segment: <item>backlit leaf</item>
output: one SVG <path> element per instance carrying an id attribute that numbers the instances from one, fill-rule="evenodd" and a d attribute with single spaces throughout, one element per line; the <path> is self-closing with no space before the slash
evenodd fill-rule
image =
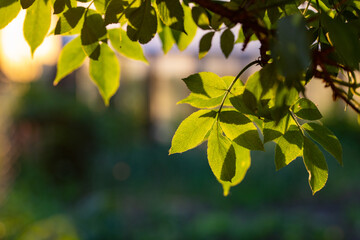
<path id="1" fill-rule="evenodd" d="M 167 54 L 173 46 L 175 44 L 175 40 L 172 34 L 172 32 L 170 28 L 166 26 L 160 21 L 159 20 L 158 30 L 158 34 L 162 43 L 162 47 L 164 54 Z"/>
<path id="2" fill-rule="evenodd" d="M 265 120 L 264 123 L 263 136 L 264 134 L 264 143 L 275 140 L 276 139 L 283 135 L 290 125 L 295 123 L 289 114 L 286 114 L 283 118 L 282 117 L 278 123 L 275 121 L 269 120 Z"/>
<path id="3" fill-rule="evenodd" d="M 317 145 L 307 138 L 304 138 L 303 153 L 303 158 L 305 166 L 309 174 L 309 184 L 312 190 L 313 194 L 320 190 L 325 186 L 328 176 L 328 167 L 325 159 L 322 152 L 320 150 L 317 146 Z"/>
<path id="4" fill-rule="evenodd" d="M 25 39 L 30 46 L 32 55 L 33 55 L 38 46 L 40 46 L 48 32 L 50 26 L 51 20 L 51 4 L 49 0 L 36 0 L 33 5 L 32 5 L 26 10 L 26 14 L 24 22 L 24 26 L 23 30 Z"/>
<path id="5" fill-rule="evenodd" d="M 82 65 L 86 57 L 86 56 L 82 48 L 80 37 L 77 37 L 64 46 L 60 54 L 60 56 L 57 65 L 57 72 L 56 77 L 54 81 L 54 85 L 56 85 L 66 76 Z"/>
<path id="6" fill-rule="evenodd" d="M 194 107 L 201 108 L 213 108 L 218 106 L 221 104 L 223 97 L 223 95 L 217 96 L 219 97 L 209 98 L 199 94 L 190 93 L 190 95 L 184 99 L 178 102 L 178 104 L 181 104 L 186 103 Z"/>
<path id="7" fill-rule="evenodd" d="M 143 50 L 141 46 L 138 42 L 134 42 L 129 39 L 126 33 L 123 29 L 119 28 L 115 28 L 117 29 L 112 29 L 108 30 L 109 38 L 113 47 L 121 54 L 129 58 L 142 61 L 146 63 L 148 63 L 148 62 L 144 55 Z"/>
<path id="8" fill-rule="evenodd" d="M 219 116 L 220 121 L 220 125 L 226 136 L 234 142 L 239 145 L 245 148 L 252 150 L 264 150 L 263 144 L 259 136 L 257 129 L 250 119 L 241 113 L 237 111 L 229 109 L 223 109 Z"/>
<path id="9" fill-rule="evenodd" d="M 232 182 L 233 177 L 235 176 L 236 168 L 236 157 L 235 150 L 231 143 L 229 139 L 222 135 L 222 131 L 217 122 L 216 122 L 209 136 L 208 143 L 208 147 L 207 151 L 209 164 L 212 171 L 218 180 Z"/>
<path id="10" fill-rule="evenodd" d="M 222 34 L 221 36 L 220 43 L 221 49 L 226 58 L 229 56 L 233 49 L 234 45 L 234 35 L 230 29 L 226 29 Z"/>
<path id="11" fill-rule="evenodd" d="M 18 0 L 1 0 L 0 3 L 0 29 L 4 28 L 4 27 L 12 21 L 18 14 L 21 8 L 20 4 Z"/>
<path id="12" fill-rule="evenodd" d="M 158 9 L 161 20 L 163 21 L 165 25 L 173 29 L 184 32 L 184 12 L 182 7 L 179 1 L 171 0 L 156 0 L 157 8 Z"/>
<path id="13" fill-rule="evenodd" d="M 191 10 L 188 6 L 184 5 L 183 4 L 184 16 L 184 26 L 186 34 L 183 32 L 172 29 L 172 33 L 179 50 L 181 51 L 185 50 L 195 37 L 197 29 L 197 25 L 194 22 L 191 16 Z"/>
<path id="14" fill-rule="evenodd" d="M 217 97 L 221 95 L 227 90 L 227 86 L 223 79 L 221 78 L 217 75 L 211 72 L 202 72 L 195 74 L 191 75 L 183 80 L 186 84 L 189 90 L 194 93 L 203 95 L 204 96 L 210 98 Z"/>
<path id="15" fill-rule="evenodd" d="M 173 137 L 171 147 L 168 154 L 180 153 L 184 152 L 188 150 L 196 147 L 206 140 L 206 136 L 211 129 L 213 125 L 215 120 L 216 112 L 209 110 L 199 110 L 188 117 L 182 122 L 176 131 Z"/>
<path id="16" fill-rule="evenodd" d="M 90 75 L 92 80 L 96 84 L 101 95 L 105 103 L 105 105 L 109 105 L 109 101 L 111 97 L 115 94 L 119 86 L 120 82 L 120 67 L 119 62 L 113 50 L 106 44 L 101 44 L 101 53 L 99 59 L 97 60 L 90 59 L 89 70 Z"/>
<path id="17" fill-rule="evenodd" d="M 138 41 L 143 44 L 149 42 L 155 35 L 157 31 L 157 18 L 155 10 L 151 5 L 151 0 L 145 0 L 140 6 L 130 13 L 128 18 L 129 20 L 129 24 L 127 27 L 127 33 L 129 37 L 132 41 Z"/>
<path id="18" fill-rule="evenodd" d="M 61 15 L 56 25 L 55 30 L 55 34 L 63 34 L 68 32 L 74 29 L 76 26 L 81 25 L 81 21 L 86 8 L 82 7 L 77 7 L 75 8 L 71 8 L 69 9 Z"/>
<path id="19" fill-rule="evenodd" d="M 205 56 L 206 56 L 211 47 L 212 37 L 213 39 L 214 33 L 215 32 L 208 32 L 202 37 L 199 43 L 199 59 L 201 59 Z"/>
<path id="20" fill-rule="evenodd" d="M 275 150 L 275 160 L 276 170 L 278 170 L 286 166 L 298 157 L 302 156 L 303 138 L 302 134 L 296 125 L 291 125 L 289 129 L 286 131 L 284 135 L 280 137 L 277 141 L 277 144 Z"/>
<path id="21" fill-rule="evenodd" d="M 192 17 L 193 19 L 196 24 L 196 25 L 205 30 L 211 29 L 210 28 L 210 23 L 209 18 L 204 8 L 200 7 L 194 7 L 191 9 Z"/>
<path id="22" fill-rule="evenodd" d="M 322 116 L 315 104 L 308 99 L 304 98 L 300 98 L 292 107 L 292 109 L 295 115 L 300 118 L 308 120 L 317 120 L 321 118 L 322 118 Z"/>
<path id="23" fill-rule="evenodd" d="M 312 123 L 307 123 L 302 125 L 302 126 L 310 136 L 312 138 L 317 142 L 327 151 L 333 155 L 339 163 L 341 165 L 343 165 L 342 154 L 342 147 L 339 141 L 335 135 L 327 128 L 326 127 L 316 123 L 310 122 Z"/>

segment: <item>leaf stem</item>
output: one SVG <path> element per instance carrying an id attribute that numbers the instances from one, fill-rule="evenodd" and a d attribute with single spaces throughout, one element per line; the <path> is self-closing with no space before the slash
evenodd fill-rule
<path id="1" fill-rule="evenodd" d="M 239 73 L 232 82 L 226 91 L 223 98 L 218 111 L 218 115 L 220 113 L 222 109 L 226 99 L 232 88 L 236 82 L 245 71 L 252 66 L 256 64 L 260 64 L 261 63 L 260 60 L 254 60 L 245 66 Z"/>
<path id="2" fill-rule="evenodd" d="M 294 114 L 291 110 L 288 110 L 291 116 L 295 122 L 297 126 L 301 132 L 304 137 L 305 137 L 305 134 L 303 129 L 302 128 L 302 127 L 298 121 Z"/>

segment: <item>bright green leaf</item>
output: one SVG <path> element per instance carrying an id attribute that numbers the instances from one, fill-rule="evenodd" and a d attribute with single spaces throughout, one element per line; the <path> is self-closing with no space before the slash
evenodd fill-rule
<path id="1" fill-rule="evenodd" d="M 128 18 L 129 20 L 129 24 L 127 27 L 127 33 L 129 37 L 132 41 L 138 41 L 143 44 L 149 42 L 155 35 L 157 31 L 157 18 L 155 10 L 151 5 L 151 0 L 145 0 L 140 6 L 130 13 Z"/>
<path id="2" fill-rule="evenodd" d="M 161 20 L 163 21 L 165 25 L 173 29 L 184 32 L 184 12 L 182 7 L 179 1 L 171 0 L 156 0 L 157 8 L 158 9 Z"/>
<path id="3" fill-rule="evenodd" d="M 307 138 L 305 136 L 304 140 L 303 151 L 303 158 L 305 166 L 309 174 L 309 184 L 312 190 L 313 194 L 322 189 L 325 185 L 328 178 L 328 167 L 325 159 L 322 152 L 320 150 L 317 146 L 317 145 Z"/>
<path id="4" fill-rule="evenodd" d="M 199 59 L 201 59 L 207 54 L 211 47 L 211 43 L 214 35 L 214 32 L 208 32 L 202 37 L 199 43 Z"/>
<path id="5" fill-rule="evenodd" d="M 180 153 L 184 152 L 188 150 L 196 147 L 202 143 L 205 140 L 208 133 L 211 129 L 213 125 L 215 120 L 216 112 L 208 110 L 199 110 L 188 117 L 182 122 L 176 131 L 173 137 L 171 147 L 168 154 Z"/>
<path id="6" fill-rule="evenodd" d="M 263 144 L 259 136 L 257 129 L 250 119 L 241 113 L 237 111 L 229 109 L 223 109 L 220 114 L 220 125 L 226 136 L 230 138 L 234 142 L 239 145 L 245 148 L 252 150 L 264 150 Z"/>
<path id="7" fill-rule="evenodd" d="M 230 140 L 222 135 L 222 131 L 217 122 L 216 122 L 209 136 L 207 152 L 209 164 L 212 171 L 218 180 L 229 182 L 232 182 L 233 177 L 235 176 L 236 168 L 236 156 L 234 147 L 232 145 Z"/>
<path id="8" fill-rule="evenodd" d="M 109 105 L 109 101 L 111 97 L 115 94 L 119 86 L 120 82 L 120 67 L 119 62 L 113 50 L 106 44 L 101 44 L 101 53 L 99 59 L 97 60 L 90 59 L 89 71 L 91 78 L 97 86 L 102 97 L 105 103 L 105 105 Z"/>
<path id="9" fill-rule="evenodd" d="M 1 0 L 0 5 L 0 29 L 4 28 L 4 27 L 12 21 L 18 14 L 21 8 L 20 4 L 18 0 Z"/>
<path id="10" fill-rule="evenodd" d="M 265 120 L 264 123 L 263 136 L 264 134 L 264 143 L 275 140 L 284 134 L 285 132 L 291 124 L 295 124 L 294 120 L 291 118 L 290 114 L 287 114 L 277 122 L 272 120 Z"/>
<path id="11" fill-rule="evenodd" d="M 162 47 L 164 54 L 167 54 L 173 46 L 175 44 L 175 40 L 172 34 L 172 33 L 171 29 L 163 24 L 162 21 L 159 21 L 158 29 L 158 33 L 161 41 L 162 43 Z"/>
<path id="12" fill-rule="evenodd" d="M 186 103 L 194 107 L 199 108 L 213 108 L 218 106 L 221 104 L 223 97 L 223 95 L 217 96 L 219 97 L 209 98 L 204 96 L 200 94 L 189 93 L 191 94 L 186 98 L 178 102 L 178 104 L 181 104 Z M 227 104 L 228 106 L 230 105 L 228 104 Z"/>
<path id="13" fill-rule="evenodd" d="M 66 76 L 82 65 L 86 57 L 86 56 L 82 48 L 80 37 L 77 37 L 64 46 L 64 47 L 61 52 L 60 55 L 57 65 L 57 72 L 56 77 L 54 81 L 54 85 L 56 85 Z"/>
<path id="14" fill-rule="evenodd" d="M 56 25 L 55 30 L 55 34 L 63 34 L 68 32 L 72 30 L 76 27 L 80 25 L 81 25 L 83 15 L 85 11 L 85 7 L 78 7 L 74 8 L 69 9 L 61 15 Z"/>
<path id="15" fill-rule="evenodd" d="M 226 29 L 222 34 L 221 36 L 220 43 L 221 49 L 226 58 L 229 56 L 233 49 L 234 45 L 234 35 L 230 29 Z"/>
<path id="16" fill-rule="evenodd" d="M 186 34 L 183 32 L 172 29 L 172 33 L 179 50 L 181 51 L 185 50 L 195 37 L 197 29 L 197 25 L 194 22 L 191 16 L 191 10 L 188 6 L 184 5 L 183 4 L 184 16 L 184 26 Z"/>
<path id="17" fill-rule="evenodd" d="M 315 104 L 308 99 L 304 98 L 300 98 L 292 107 L 292 109 L 295 115 L 300 118 L 308 120 L 317 120 L 321 118 L 322 118 L 322 116 Z"/>
<path id="18" fill-rule="evenodd" d="M 137 42 L 134 42 L 129 39 L 126 33 L 123 29 L 119 28 L 115 28 L 117 29 L 110 29 L 108 32 L 110 40 L 112 45 L 118 52 L 127 57 L 135 60 L 139 60 L 144 62 L 148 64 L 148 62 L 144 55 L 141 45 Z"/>
<path id="19" fill-rule="evenodd" d="M 303 140 L 303 136 L 302 134 L 296 125 L 291 125 L 284 135 L 279 138 L 275 149 L 275 160 L 276 170 L 278 170 L 286 166 L 298 157 L 302 155 Z"/>
<path id="20" fill-rule="evenodd" d="M 50 26 L 51 20 L 51 4 L 49 0 L 36 0 L 33 5 L 32 5 L 26 10 L 26 14 L 24 22 L 24 26 L 23 30 L 24 32 L 24 36 L 31 49 L 32 56 L 39 45 L 44 41 L 44 39 L 48 32 Z"/>
<path id="21" fill-rule="evenodd" d="M 109 2 L 109 0 L 94 0 L 94 4 L 96 9 L 98 12 L 103 14 L 104 12 L 105 14 L 106 7 Z"/>
<path id="22" fill-rule="evenodd" d="M 219 180 L 223 187 L 223 190 L 224 196 L 228 196 L 230 188 L 237 185 L 242 181 L 245 176 L 245 175 L 251 164 L 250 150 L 247 149 L 240 146 L 236 144 L 232 144 L 233 148 L 234 148 L 236 157 L 235 166 L 235 175 L 232 179 L 231 181 L 232 182 Z"/>
<path id="23" fill-rule="evenodd" d="M 227 86 L 223 79 L 221 78 L 217 75 L 211 72 L 202 72 L 195 74 L 191 75 L 183 80 L 186 84 L 189 90 L 194 93 L 203 95 L 204 96 L 210 98 L 217 97 L 221 95 L 227 90 Z"/>
<path id="24" fill-rule="evenodd" d="M 342 147 L 339 141 L 335 135 L 327 128 L 326 127 L 316 123 L 310 122 L 312 123 L 307 123 L 302 125 L 302 126 L 310 136 L 312 138 L 316 141 L 326 150 L 334 156 L 341 166 L 342 164 L 343 166 L 342 153 Z"/>

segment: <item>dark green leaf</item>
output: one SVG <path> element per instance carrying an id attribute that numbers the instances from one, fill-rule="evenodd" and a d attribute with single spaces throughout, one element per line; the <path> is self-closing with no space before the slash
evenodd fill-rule
<path id="1" fill-rule="evenodd" d="M 312 141 L 305 137 L 304 139 L 303 152 L 303 158 L 305 166 L 309 174 L 309 184 L 312 190 L 313 194 L 322 189 L 325 185 L 328 178 L 328 167 L 325 159 L 322 153 L 315 143 L 312 142 Z"/>
<path id="2" fill-rule="evenodd" d="M 197 26 L 205 30 L 211 29 L 210 27 L 210 23 L 208 15 L 205 9 L 201 7 L 193 7 L 191 11 L 192 15 L 192 17 Z"/>
<path id="3" fill-rule="evenodd" d="M 26 9 L 30 7 L 35 1 L 36 0 L 20 0 L 20 3 L 23 9 Z"/>
<path id="4" fill-rule="evenodd" d="M 77 7 L 75 8 L 71 8 L 69 9 L 61 16 L 60 17 L 55 28 L 55 34 L 63 34 L 68 32 L 72 30 L 77 26 L 80 25 L 79 23 L 82 18 L 85 11 L 85 8 L 83 7 Z"/>
<path id="5" fill-rule="evenodd" d="M 234 35 L 230 29 L 227 29 L 222 33 L 220 41 L 222 51 L 226 58 L 229 56 L 233 49 L 234 45 Z"/>
<path id="6" fill-rule="evenodd" d="M 20 4 L 18 0 L 1 0 L 0 5 L 0 29 L 4 28 L 4 27 L 12 21 L 18 14 L 21 8 Z"/>
<path id="7" fill-rule="evenodd" d="M 211 47 L 212 37 L 213 39 L 214 33 L 215 32 L 208 32 L 202 37 L 199 43 L 199 59 L 201 59 L 205 56 L 206 56 Z"/>
<path id="8" fill-rule="evenodd" d="M 129 21 L 129 25 L 127 27 L 127 33 L 129 37 L 132 41 L 138 41 L 143 44 L 149 42 L 155 35 L 157 31 L 157 18 L 155 10 L 151 5 L 151 0 L 145 0 L 140 6 L 130 13 L 128 17 Z"/>
<path id="9" fill-rule="evenodd" d="M 172 142 L 171 149 L 169 150 L 169 154 L 180 153 L 196 147 L 206 140 L 206 137 L 214 124 L 216 113 L 215 111 L 205 110 L 199 110 L 191 115 L 182 122 L 176 131 L 173 137 Z"/>
<path id="10" fill-rule="evenodd" d="M 173 29 L 180 31 L 185 32 L 184 27 L 184 12 L 182 7 L 179 1 L 171 0 L 156 0 L 157 6 L 161 20 L 163 21 L 165 25 Z"/>
<path id="11" fill-rule="evenodd" d="M 334 156 L 341 166 L 342 164 L 343 166 L 342 153 L 342 147 L 339 141 L 335 135 L 327 128 L 326 127 L 316 123 L 307 123 L 302 126 L 310 136 L 312 138 L 316 141 L 326 150 Z"/>
<path id="12" fill-rule="evenodd" d="M 317 120 L 321 118 L 322 118 L 322 116 L 315 104 L 308 99 L 304 98 L 300 98 L 292 107 L 292 109 L 296 116 L 303 119 L 310 120 Z"/>
<path id="13" fill-rule="evenodd" d="M 55 0 L 54 5 L 54 14 L 58 14 L 64 11 L 66 4 L 66 0 Z"/>

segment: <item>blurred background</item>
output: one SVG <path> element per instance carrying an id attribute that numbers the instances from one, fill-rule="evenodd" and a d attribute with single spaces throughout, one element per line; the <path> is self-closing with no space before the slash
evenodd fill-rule
<path id="1" fill-rule="evenodd" d="M 69 39 L 48 37 L 44 45 L 36 51 L 34 60 L 30 56 L 30 51 L 22 37 L 21 16 L 0 32 L 0 239 L 40 240 L 47 239 L 71 240 L 120 239 L 360 239 L 360 147 L 360 129 L 356 122 L 356 118 L 339 103 L 330 102 L 331 94 L 318 80 L 312 81 L 308 95 L 319 107 L 325 117 L 324 122 L 342 142 L 344 157 L 344 167 L 340 167 L 330 155 L 325 153 L 329 168 L 329 179 L 325 188 L 313 196 L 308 185 L 308 174 L 300 158 L 276 173 L 274 162 L 274 144 L 266 144 L 266 152 L 252 152 L 252 165 L 243 182 L 232 190 L 230 196 L 223 198 L 221 186 L 212 174 L 207 162 L 205 145 L 182 154 L 168 156 L 171 138 L 180 122 L 195 109 L 175 103 L 188 95 L 188 91 L 181 79 L 198 71 L 212 71 L 221 76 L 235 75 L 249 62 L 257 58 L 257 42 L 252 43 L 244 53 L 238 45 L 228 60 L 223 57 L 218 46 L 218 39 L 213 39 L 213 50 L 201 61 L 197 60 L 198 43 L 197 39 L 186 51 L 181 53 L 174 47 L 167 55 L 163 56 L 159 39 L 155 39 L 144 47 L 150 66 L 120 57 L 121 66 L 121 86 L 108 108 L 105 107 L 96 88 L 87 75 L 87 64 L 66 78 L 55 88 L 52 83 L 56 73 L 56 60 L 62 47 Z M 246 80 L 253 69 L 241 80 Z"/>

